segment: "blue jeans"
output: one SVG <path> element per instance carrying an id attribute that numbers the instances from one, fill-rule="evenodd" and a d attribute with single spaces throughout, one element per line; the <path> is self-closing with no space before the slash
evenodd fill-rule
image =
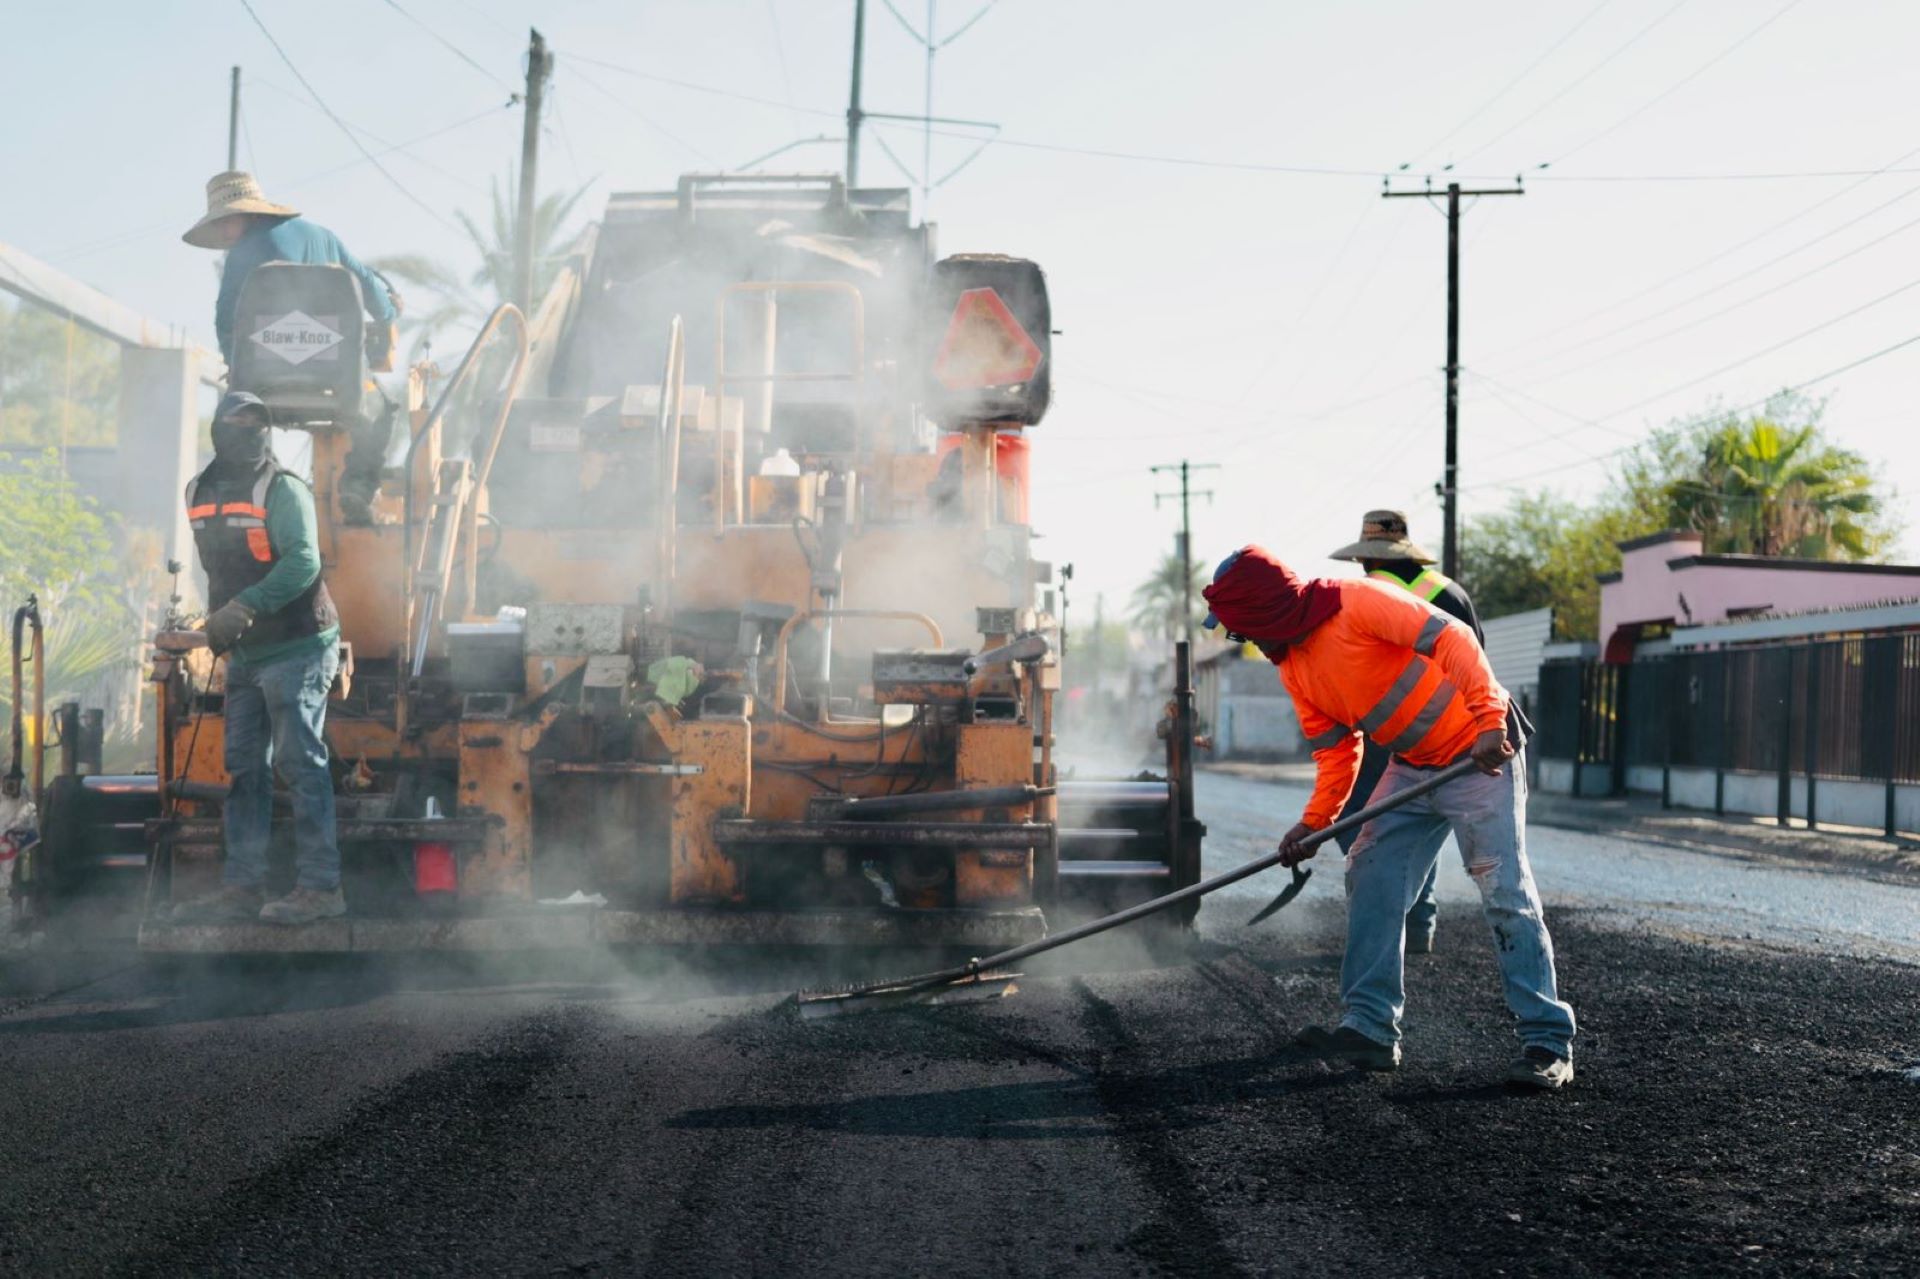
<path id="1" fill-rule="evenodd" d="M 1350 798 L 1340 814 L 1343 820 L 1373 803 L 1376 791 L 1391 758 L 1390 753 L 1368 739 L 1364 744 L 1364 752 L 1361 770 Z M 1408 933 L 1430 938 L 1435 934 L 1437 923 L 1437 858 L 1433 870 L 1428 875 L 1407 913 Z M 1343 853 L 1350 852 L 1359 835 L 1358 830 L 1337 837 L 1336 841 Z M 1385 791 L 1378 796 L 1384 799 Z"/>
<path id="2" fill-rule="evenodd" d="M 1552 945 L 1524 849 L 1525 778 L 1523 757 L 1515 756 L 1495 778 L 1476 773 L 1454 781 L 1366 824 L 1347 859 L 1349 930 L 1342 971 L 1343 1023 L 1382 1043 L 1398 1042 L 1404 1001 L 1403 951 L 1407 912 L 1437 867 L 1438 852 L 1450 830 L 1456 837 L 1466 869 L 1479 888 L 1502 975 L 1506 1002 L 1518 1021 L 1517 1034 L 1525 1046 L 1540 1046 L 1566 1057 L 1576 1028 L 1572 1008 L 1558 998 Z M 1388 768 L 1375 794 L 1380 800 L 1424 778 L 1421 771 L 1395 760 Z"/>
<path id="3" fill-rule="evenodd" d="M 225 763 L 232 787 L 224 805 L 226 857 L 222 879 L 229 884 L 260 888 L 266 884 L 275 770 L 285 779 L 292 801 L 298 887 L 331 892 L 340 886 L 340 859 L 335 830 L 335 798 L 323 733 L 327 698 L 339 664 L 337 644 L 257 665 L 229 659 L 224 705 Z"/>

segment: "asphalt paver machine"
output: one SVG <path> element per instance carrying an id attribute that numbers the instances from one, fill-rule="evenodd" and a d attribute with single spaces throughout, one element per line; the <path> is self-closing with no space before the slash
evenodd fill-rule
<path id="1" fill-rule="evenodd" d="M 1045 277 L 1031 261 L 994 255 L 940 256 L 903 190 L 848 189 L 837 176 L 693 176 L 668 191 L 614 195 L 531 315 L 501 306 L 443 386 L 413 371 L 407 441 L 366 525 L 343 520 L 337 490 L 365 375 L 354 281 L 336 268 L 269 265 L 248 281 L 234 383 L 267 399 L 278 425 L 310 433 L 325 573 L 342 619 L 343 675 L 328 714 L 349 915 L 307 926 L 170 923 L 168 905 L 216 884 L 222 849 L 221 669 L 180 617 L 155 642 L 160 747 L 141 947 L 154 952 L 506 950 L 641 943 L 995 945 L 1031 940 L 1076 899 L 1104 908 L 1197 881 L 1202 830 L 1193 816 L 1191 683 L 1181 674 L 1166 721 L 1167 773 L 1063 783 L 1054 760 L 1059 631 L 1028 516 L 1029 438 L 1051 399 L 1050 314 Z M 290 860 L 291 818 L 276 811 L 276 866 Z"/>

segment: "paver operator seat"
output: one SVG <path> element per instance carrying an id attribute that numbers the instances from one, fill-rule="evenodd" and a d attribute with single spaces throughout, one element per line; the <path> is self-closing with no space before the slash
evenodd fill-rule
<path id="1" fill-rule="evenodd" d="M 359 420 L 368 371 L 366 319 L 359 283 L 344 266 L 269 263 L 256 268 L 244 282 L 236 310 L 234 351 L 228 386 L 256 394 L 267 404 L 277 427 L 352 429 Z"/>

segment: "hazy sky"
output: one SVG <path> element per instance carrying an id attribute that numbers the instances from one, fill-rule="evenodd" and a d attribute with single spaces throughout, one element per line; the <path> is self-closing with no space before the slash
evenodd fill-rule
<path id="1" fill-rule="evenodd" d="M 1477 181 L 1527 174 L 1526 196 L 1481 201 L 1464 223 L 1463 503 L 1469 513 L 1500 506 L 1514 481 L 1589 492 L 1609 453 L 1670 416 L 1762 398 L 1920 334 L 1920 125 L 1912 110 L 1912 51 L 1920 45 L 1920 8 L 1877 0 L 1514 0 L 1147 3 L 1143 0 L 1000 0 L 936 61 L 935 113 L 1000 123 L 1003 137 L 932 196 L 942 249 L 1020 253 L 1048 269 L 1055 309 L 1056 407 L 1036 432 L 1037 518 L 1048 557 L 1077 563 L 1076 613 L 1102 590 L 1113 609 L 1169 544 L 1177 513 L 1146 468 L 1183 457 L 1220 464 L 1196 513 L 1196 548 L 1205 559 L 1257 539 L 1317 572 L 1372 505 L 1407 507 L 1423 540 L 1438 544 L 1445 222 L 1422 201 L 1381 201 L 1381 174 L 1456 163 Z M 312 103 L 237 0 L 4 1 L 9 73 L 0 82 L 0 235 L 158 318 L 182 323 L 211 344 L 212 258 L 179 242 L 225 156 L 228 66 L 246 68 L 244 167 L 366 254 L 464 251 L 436 212 L 484 208 L 488 183 L 518 152 L 519 112 L 504 105 L 534 20 L 558 52 L 544 179 L 606 191 L 669 186 L 680 171 L 738 166 L 797 138 L 842 132 L 852 0 L 399 0 L 254 0 L 255 9 L 329 106 L 359 131 L 404 195 Z M 1910 426 L 1919 343 L 1820 382 L 1837 436 L 1875 458 L 1904 495 L 1920 493 L 1920 440 Z M 867 107 L 915 113 L 923 101 L 924 54 L 879 0 L 869 13 Z M 820 145 L 781 158 L 797 169 L 838 168 L 840 148 Z M 979 0 L 942 0 L 935 16 L 943 36 L 980 10 Z M 864 180 L 903 181 L 878 144 L 866 147 Z M 897 124 L 880 135 L 917 168 L 921 137 Z M 965 160 L 972 142 L 934 138 L 938 174 Z M 895 0 L 916 27 L 926 23 L 926 0 Z"/>

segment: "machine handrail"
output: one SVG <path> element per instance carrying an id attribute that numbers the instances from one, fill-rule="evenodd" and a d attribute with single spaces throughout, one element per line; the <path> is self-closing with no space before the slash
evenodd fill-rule
<path id="1" fill-rule="evenodd" d="M 766 387 L 769 413 L 774 385 L 783 382 L 864 382 L 866 376 L 864 296 L 857 286 L 844 280 L 740 281 L 723 288 L 717 308 L 714 386 L 717 408 L 725 405 L 727 382 L 746 382 Z M 760 374 L 728 374 L 726 367 L 726 327 L 730 301 L 738 294 L 764 294 L 770 299 L 782 292 L 838 293 L 846 295 L 852 303 L 851 324 L 853 367 L 845 373 L 808 372 L 780 374 L 773 371 L 774 332 L 770 330 L 763 358 L 767 368 Z M 714 527 L 718 531 L 725 526 L 725 412 L 715 412 Z M 735 447 L 735 457 L 744 465 L 744 442 Z M 856 415 L 856 439 L 860 435 Z"/>
<path id="2" fill-rule="evenodd" d="M 513 304 L 502 304 L 490 314 L 424 422 L 411 435 L 403 465 L 405 483 L 403 501 L 403 613 L 402 660 L 404 669 L 412 670 L 416 640 L 413 616 L 418 575 L 425 570 L 424 562 L 416 562 L 413 547 L 414 505 L 416 455 L 422 440 L 438 431 L 449 405 L 478 365 L 478 354 L 504 321 L 510 317 L 515 323 L 516 351 L 512 372 L 489 438 L 485 458 L 468 492 L 476 496 L 485 482 L 501 440 L 507 419 L 525 374 L 531 348 L 528 325 L 524 314 Z M 434 589 L 438 599 L 442 602 L 451 579 L 452 557 L 448 556 Z M 454 512 L 456 526 L 467 522 L 468 502 L 463 500 L 461 510 Z M 401 715 L 404 721 L 406 680 L 400 682 Z M 424 629 L 417 640 L 424 653 Z M 467 537 L 470 560 L 472 538 Z"/>
<path id="3" fill-rule="evenodd" d="M 793 631 L 803 622 L 817 618 L 830 622 L 845 619 L 894 620 L 918 622 L 929 631 L 935 648 L 944 648 L 944 635 L 936 621 L 924 613 L 900 610 L 807 610 L 797 612 L 783 624 L 776 641 L 775 709 L 785 711 L 788 670 L 788 644 Z"/>
<path id="4" fill-rule="evenodd" d="M 25 781 L 22 764 L 25 747 L 23 729 L 25 712 L 22 647 L 24 629 L 30 622 L 32 634 L 31 659 L 34 670 L 34 704 L 33 759 L 29 797 L 36 804 L 41 802 L 44 780 L 46 714 L 45 709 L 45 658 L 44 627 L 37 596 L 30 594 L 26 603 L 14 610 L 11 629 L 12 757 L 7 777 Z"/>
<path id="5" fill-rule="evenodd" d="M 684 405 L 684 328 L 682 318 L 676 314 L 670 323 L 668 349 L 662 376 L 657 445 L 660 459 L 660 491 L 658 505 L 659 534 L 656 559 L 657 601 L 662 617 L 670 619 L 677 554 L 678 488 L 682 412 Z"/>

